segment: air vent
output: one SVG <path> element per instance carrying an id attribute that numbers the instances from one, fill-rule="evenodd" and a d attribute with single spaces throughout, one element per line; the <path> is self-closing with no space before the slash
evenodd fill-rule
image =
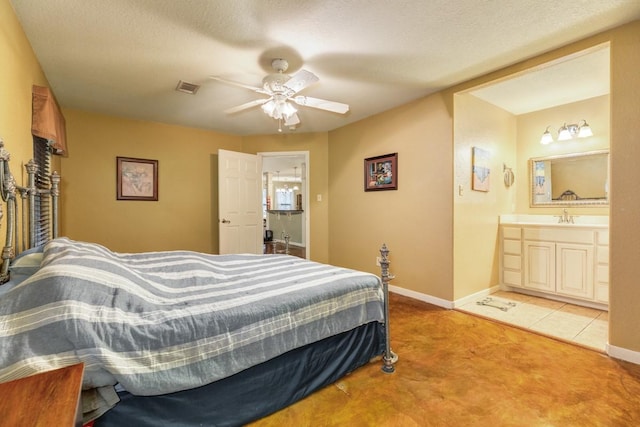
<path id="1" fill-rule="evenodd" d="M 176 88 L 177 91 L 187 93 L 192 95 L 196 93 L 200 87 L 201 86 L 191 83 L 180 80 Z"/>

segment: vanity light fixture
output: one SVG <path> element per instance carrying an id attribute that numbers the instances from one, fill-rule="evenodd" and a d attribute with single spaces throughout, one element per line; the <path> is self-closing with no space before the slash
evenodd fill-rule
<path id="1" fill-rule="evenodd" d="M 586 120 L 582 120 L 576 124 L 568 124 L 564 123 L 562 127 L 558 131 L 558 141 L 564 141 L 569 140 L 576 137 L 581 138 L 588 137 L 593 135 L 592 131 L 589 125 Z M 540 141 L 541 144 L 546 145 L 554 141 L 553 137 L 549 131 L 549 127 L 548 125 Z"/>

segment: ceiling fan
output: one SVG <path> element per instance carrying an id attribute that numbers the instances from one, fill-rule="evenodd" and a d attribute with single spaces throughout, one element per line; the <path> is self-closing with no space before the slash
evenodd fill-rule
<path id="1" fill-rule="evenodd" d="M 310 107 L 337 113 L 343 114 L 349 111 L 349 105 L 317 98 L 299 95 L 296 94 L 320 79 L 312 72 L 305 70 L 301 70 L 291 76 L 284 74 L 288 67 L 288 63 L 285 59 L 277 58 L 272 60 L 271 65 L 276 72 L 263 77 L 263 87 L 256 87 L 229 80 L 216 76 L 211 76 L 212 79 L 232 85 L 242 87 L 267 96 L 267 97 L 254 100 L 225 110 L 227 114 L 236 113 L 257 106 L 261 106 L 262 110 L 269 116 L 278 121 L 280 133 L 282 130 L 282 124 L 292 129 L 300 122 L 296 108 L 293 103 L 302 106 Z"/>

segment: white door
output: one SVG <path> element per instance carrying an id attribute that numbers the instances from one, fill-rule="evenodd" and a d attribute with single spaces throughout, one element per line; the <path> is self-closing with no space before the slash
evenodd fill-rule
<path id="1" fill-rule="evenodd" d="M 252 253 L 259 254 L 263 253 L 263 232 L 261 204 L 262 174 L 260 156 L 224 150 L 218 150 L 219 238 L 219 248 L 220 254 L 240 253 Z"/>

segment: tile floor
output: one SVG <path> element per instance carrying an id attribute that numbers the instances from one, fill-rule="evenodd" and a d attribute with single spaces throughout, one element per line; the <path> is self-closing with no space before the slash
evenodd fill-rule
<path id="1" fill-rule="evenodd" d="M 577 344 L 600 351 L 605 352 L 608 339 L 608 312 L 547 299 L 506 291 L 499 291 L 490 295 L 493 302 L 497 302 L 508 308 L 505 312 L 499 308 L 478 304 L 484 297 L 456 308 L 457 309 L 517 326 Z M 513 306 L 508 306 L 509 302 Z"/>

